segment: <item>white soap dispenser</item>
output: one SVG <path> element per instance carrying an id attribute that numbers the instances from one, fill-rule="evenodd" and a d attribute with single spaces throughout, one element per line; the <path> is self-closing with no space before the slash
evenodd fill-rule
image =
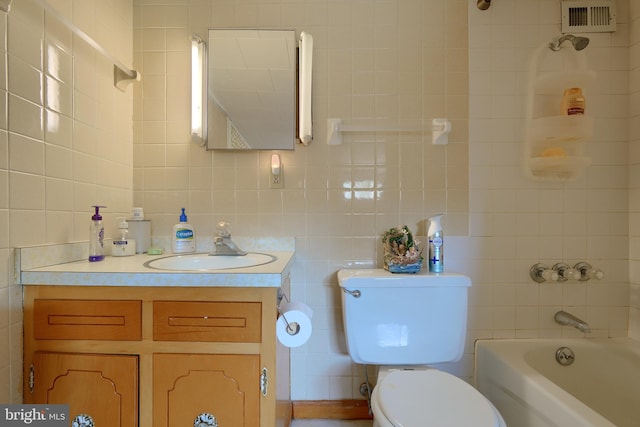
<path id="1" fill-rule="evenodd" d="M 136 244 L 135 240 L 128 239 L 128 223 L 124 217 L 123 217 L 119 223 L 119 237 L 112 241 L 112 256 L 118 257 L 121 256 L 133 256 L 136 252 Z"/>

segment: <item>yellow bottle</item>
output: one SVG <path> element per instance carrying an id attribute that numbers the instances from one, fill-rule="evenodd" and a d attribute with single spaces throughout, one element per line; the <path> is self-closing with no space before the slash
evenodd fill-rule
<path id="1" fill-rule="evenodd" d="M 562 111 L 561 111 L 563 115 L 569 115 L 584 114 L 585 110 L 585 99 L 582 93 L 581 88 L 570 88 L 564 90 L 564 94 L 562 102 Z"/>

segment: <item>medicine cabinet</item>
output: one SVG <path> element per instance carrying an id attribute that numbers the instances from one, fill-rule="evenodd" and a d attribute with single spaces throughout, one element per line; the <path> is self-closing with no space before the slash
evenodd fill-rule
<path id="1" fill-rule="evenodd" d="M 293 149 L 296 136 L 296 86 L 297 42 L 295 30 L 219 29 L 209 29 L 208 34 L 207 97 L 207 149 L 247 149 Z"/>

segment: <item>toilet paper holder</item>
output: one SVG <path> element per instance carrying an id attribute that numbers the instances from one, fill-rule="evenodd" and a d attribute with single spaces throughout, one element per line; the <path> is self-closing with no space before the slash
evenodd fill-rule
<path id="1" fill-rule="evenodd" d="M 281 289 L 279 289 L 277 299 L 277 310 L 280 315 L 284 320 L 287 326 L 286 331 L 289 335 L 297 335 L 300 331 L 300 325 L 296 322 L 289 322 L 286 317 L 280 306 L 283 298 L 288 304 L 289 300 L 287 296 Z"/>

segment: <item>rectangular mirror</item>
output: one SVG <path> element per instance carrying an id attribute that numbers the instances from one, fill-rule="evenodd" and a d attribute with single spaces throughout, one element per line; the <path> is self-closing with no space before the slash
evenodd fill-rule
<path id="1" fill-rule="evenodd" d="M 297 59 L 295 30 L 214 29 L 208 31 L 207 100 L 207 149 L 258 150 L 290 150 L 294 149 L 296 126 L 296 69 Z"/>

